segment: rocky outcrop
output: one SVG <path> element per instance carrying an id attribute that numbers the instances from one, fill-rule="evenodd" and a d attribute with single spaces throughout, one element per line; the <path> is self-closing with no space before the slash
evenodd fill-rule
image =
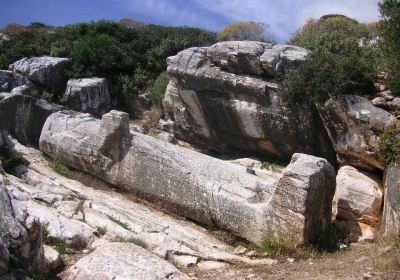
<path id="1" fill-rule="evenodd" d="M 267 258 L 259 259 L 236 255 L 234 248 L 219 240 L 205 229 L 187 220 L 158 211 L 158 204 L 149 206 L 141 200 L 129 194 L 125 194 L 107 187 L 104 182 L 91 177 L 85 179 L 92 187 L 83 184 L 74 180 L 63 177 L 52 170 L 40 151 L 20 145 L 14 140 L 8 139 L 14 146 L 15 150 L 22 154 L 30 163 L 20 179 L 7 174 L 7 179 L 9 183 L 8 189 L 12 193 L 14 201 L 30 215 L 36 216 L 42 223 L 46 224 L 46 240 L 53 244 L 63 244 L 74 259 L 82 257 L 96 255 L 96 261 L 111 263 L 110 256 L 101 252 L 104 245 L 127 246 L 136 242 L 153 254 L 152 259 L 156 267 L 158 263 L 164 265 L 166 260 L 175 265 L 180 265 L 189 262 L 194 266 L 198 265 L 201 261 L 212 261 L 220 263 L 241 264 L 248 266 L 265 266 L 277 263 Z M 57 254 L 45 245 L 45 260 L 50 269 L 57 267 Z M 140 258 L 142 253 L 136 250 L 122 251 L 127 259 Z M 83 246 L 75 246 L 75 241 L 84 240 L 88 232 L 92 233 L 92 240 Z M 68 272 L 74 273 L 78 271 L 71 267 Z M 99 250 L 99 254 L 87 254 Z M 106 258 L 101 261 L 99 256 Z M 80 178 L 86 178 L 82 173 Z M 54 224 L 59 227 L 56 231 Z M 62 238 L 74 236 L 74 238 Z M 117 270 L 116 273 L 124 273 Z"/>
<path id="2" fill-rule="evenodd" d="M 390 163 L 385 171 L 385 198 L 383 216 L 382 226 L 386 233 L 391 234 L 395 234 L 400 235 L 400 167 L 398 163 Z"/>
<path id="3" fill-rule="evenodd" d="M 41 234 L 41 224 L 36 218 L 28 214 L 24 208 L 19 208 L 15 206 L 12 194 L 8 193 L 7 189 L 4 185 L 4 181 L 3 175 L 0 175 L 0 239 L 2 244 L 0 246 L 0 272 L 5 273 L 7 268 L 7 255 L 14 268 L 19 268 L 29 273 L 37 273 L 42 271 L 45 266 Z"/>
<path id="4" fill-rule="evenodd" d="M 41 85 L 60 90 L 64 88 L 66 80 L 66 76 L 65 71 L 70 63 L 70 59 L 66 58 L 51 57 L 47 56 L 38 57 L 24 58 L 15 62 L 9 66 L 9 69 L 14 72 L 21 74 L 26 77 L 32 81 L 40 84 Z"/>
<path id="5" fill-rule="evenodd" d="M 380 213 L 382 205 L 383 193 L 381 186 L 381 182 L 378 177 L 371 174 L 362 173 L 355 168 L 350 166 L 345 166 L 340 168 L 336 180 L 336 191 L 333 204 L 334 206 L 333 212 L 337 219 L 346 221 L 349 225 L 352 237 L 352 239 L 356 241 L 364 236 L 370 236 L 372 235 L 363 233 L 363 229 L 365 229 L 369 232 L 376 228 L 380 220 Z"/>
<path id="6" fill-rule="evenodd" d="M 47 102 L 47 101 L 20 94 L 4 93 L 0 95 L 0 131 L 9 133 L 10 134 L 24 144 L 38 147 L 40 134 L 41 134 L 42 128 L 48 116 L 54 112 L 61 110 L 62 106 L 55 105 Z"/>
<path id="7" fill-rule="evenodd" d="M 370 101 L 360 96 L 346 95 L 330 99 L 323 104 L 318 106 L 319 113 L 327 130 L 336 152 L 338 161 L 341 165 L 350 165 L 360 169 L 369 171 L 384 170 L 384 165 L 377 157 L 377 143 L 379 135 L 397 119 L 394 116 L 382 109 L 373 106 Z"/>
<path id="8" fill-rule="evenodd" d="M 112 184 L 126 189 L 131 192 L 140 194 L 149 199 L 163 203 L 169 208 L 185 216 L 203 223 L 215 225 L 228 230 L 237 235 L 259 244 L 266 234 L 280 235 L 284 233 L 298 243 L 309 243 L 317 230 L 323 228 L 326 222 L 330 220 L 331 206 L 335 183 L 334 169 L 326 160 L 302 154 L 294 155 L 291 163 L 285 170 L 281 178 L 273 183 L 261 179 L 248 173 L 245 167 L 219 160 L 160 141 L 151 137 L 128 131 L 128 114 L 112 111 L 102 117 L 101 121 L 93 118 L 88 115 L 69 112 L 58 112 L 50 116 L 46 122 L 40 138 L 40 149 L 47 154 L 60 160 L 76 168 L 90 173 Z"/>
<path id="9" fill-rule="evenodd" d="M 169 279 L 173 280 L 186 279 L 190 279 L 165 260 L 161 259 L 142 248 L 136 245 L 128 243 L 108 243 L 98 248 L 92 253 L 82 258 L 74 265 L 60 275 L 63 280 L 92 280 L 101 279 L 105 280 L 124 279 L 137 279 L 156 280 Z"/>
<path id="10" fill-rule="evenodd" d="M 97 115 L 102 115 L 108 108 L 110 102 L 110 98 L 108 89 L 108 85 L 106 79 L 102 78 L 87 78 L 85 79 L 73 79 L 68 81 L 66 91 L 63 98 L 66 100 L 66 104 L 72 109 L 78 111 L 91 113 Z"/>
<path id="11" fill-rule="evenodd" d="M 5 70 L 0 70 L 0 92 L 10 92 L 15 88 L 22 86 L 26 86 L 30 84 L 30 82 L 23 76 L 14 72 Z"/>
<path id="12" fill-rule="evenodd" d="M 307 58 L 308 51 L 298 47 L 283 45 L 274 45 L 258 42 L 241 42 L 222 42 L 209 47 L 187 49 L 168 59 L 168 72 L 171 77 L 163 104 L 166 117 L 174 122 L 174 132 L 177 138 L 192 143 L 202 144 L 219 149 L 227 149 L 231 148 L 264 154 L 276 158 L 289 160 L 296 151 L 330 158 L 334 153 L 328 138 L 319 119 L 318 113 L 311 104 L 288 104 L 284 99 L 279 89 L 279 85 L 274 82 L 274 76 L 302 62 Z"/>

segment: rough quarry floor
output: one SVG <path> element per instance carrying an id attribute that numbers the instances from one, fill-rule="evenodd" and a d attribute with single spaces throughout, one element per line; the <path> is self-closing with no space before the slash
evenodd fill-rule
<path id="1" fill-rule="evenodd" d="M 94 279 L 87 276 L 94 267 L 84 267 L 84 257 L 94 258 L 96 251 L 101 252 L 102 248 L 112 248 L 114 244 L 129 243 L 124 247 L 129 247 L 133 240 L 139 240 L 146 250 L 132 248 L 125 258 L 135 260 L 137 253 L 142 262 L 151 257 L 151 263 L 139 268 L 134 261 L 120 271 L 116 270 L 111 278 L 103 279 L 113 279 L 118 276 L 124 276 L 128 279 L 136 279 L 123 274 L 130 269 L 136 273 L 152 273 L 152 269 L 159 270 L 161 278 L 151 277 L 142 279 L 172 279 L 167 277 L 173 273 L 178 277 L 173 279 L 297 279 L 400 279 L 400 241 L 353 244 L 348 250 L 332 254 L 318 254 L 311 259 L 288 262 L 284 256 L 278 263 L 267 258 L 252 258 L 234 253 L 235 248 L 218 239 L 207 230 L 191 222 L 161 210 L 159 206 L 149 204 L 131 195 L 121 193 L 109 188 L 98 180 L 85 184 L 64 177 L 54 172 L 40 152 L 17 144 L 16 148 L 31 163 L 22 180 L 9 175 L 11 188 L 17 201 L 35 216 L 39 216 L 47 228 L 49 237 L 81 247 L 62 257 L 66 265 L 61 279 Z M 109 259 L 104 261 L 111 262 L 118 260 L 118 252 L 107 251 Z M 103 260 L 99 260 L 97 268 L 101 272 Z M 86 177 L 82 176 L 79 181 L 85 183 Z M 78 265 L 80 260 L 82 267 Z"/>

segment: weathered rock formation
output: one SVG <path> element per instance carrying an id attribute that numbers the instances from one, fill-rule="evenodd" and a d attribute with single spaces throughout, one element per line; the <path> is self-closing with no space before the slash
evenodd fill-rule
<path id="1" fill-rule="evenodd" d="M 69 112 L 54 113 L 47 119 L 40 138 L 40 149 L 47 154 L 60 160 L 76 168 L 90 173 L 112 184 L 161 202 L 182 215 L 206 224 L 212 224 L 228 230 L 237 235 L 259 244 L 266 234 L 284 235 L 294 239 L 298 243 L 310 243 L 317 230 L 323 229 L 326 222 L 330 219 L 331 203 L 335 186 L 335 176 L 333 168 L 326 160 L 302 154 L 295 154 L 290 165 L 285 169 L 281 178 L 272 183 L 247 173 L 245 167 L 219 160 L 160 141 L 150 137 L 129 131 L 127 113 L 112 111 L 102 117 L 101 121 L 84 114 Z"/>
<path id="2" fill-rule="evenodd" d="M 397 119 L 385 110 L 373 106 L 369 100 L 359 96 L 347 95 L 340 96 L 330 99 L 323 104 L 318 106 L 319 112 L 337 154 L 338 162 L 342 165 L 350 165 L 363 170 L 375 171 L 384 169 L 383 163 L 378 159 L 377 152 L 377 142 L 381 133 Z"/>
<path id="3" fill-rule="evenodd" d="M 66 58 L 60 58 L 54 57 L 44 56 L 41 57 L 24 58 L 20 60 L 15 62 L 9 66 L 9 69 L 26 77 L 32 81 L 51 88 L 60 89 L 64 88 L 66 80 L 66 76 L 65 71 L 70 63 L 70 59 Z"/>
<path id="4" fill-rule="evenodd" d="M 108 108 L 110 102 L 110 98 L 108 89 L 108 85 L 106 79 L 102 78 L 88 78 L 84 79 L 73 79 L 68 81 L 66 91 L 64 97 L 68 106 L 72 109 L 77 111 L 91 113 L 95 115 L 102 115 Z"/>
<path id="5" fill-rule="evenodd" d="M 4 181 L 3 175 L 0 175 L 0 247 L 0 274 L 7 271 L 8 262 L 7 257 L 14 268 L 19 268 L 30 273 L 37 273 L 42 271 L 45 267 L 43 247 L 42 248 L 41 225 L 38 219 L 28 214 L 24 208 L 20 208 L 15 205 L 12 193 L 9 193 L 7 189 L 4 185 Z"/>
<path id="6" fill-rule="evenodd" d="M 9 137 L 8 142 L 15 144 L 14 148 L 24 156 L 30 163 L 23 174 L 21 179 L 8 174 L 4 175 L 8 183 L 7 188 L 13 199 L 13 205 L 23 210 L 26 215 L 37 217 L 46 228 L 45 240 L 51 244 L 63 244 L 69 252 L 75 258 L 85 258 L 75 266 L 71 266 L 62 276 L 62 280 L 73 275 L 83 276 L 90 272 L 94 275 L 108 275 L 104 270 L 113 271 L 113 276 L 120 276 L 128 274 L 134 279 L 144 279 L 139 275 L 145 271 L 155 271 L 162 266 L 175 271 L 174 266 L 200 265 L 200 263 L 213 261 L 221 264 L 243 264 L 249 266 L 265 266 L 277 263 L 269 258 L 255 259 L 242 255 L 235 254 L 234 248 L 219 240 L 205 229 L 189 221 L 165 214 L 139 202 L 137 198 L 115 191 L 93 178 L 87 180 L 94 188 L 64 177 L 58 174 L 52 170 L 40 151 L 20 145 Z M 60 264 L 57 260 L 59 256 L 50 248 L 44 245 L 45 263 L 49 270 L 58 268 Z M 124 260 L 145 259 L 150 261 L 145 268 L 140 268 L 130 262 L 127 267 L 120 254 L 124 255 Z M 98 263 L 109 264 L 104 266 L 90 266 L 86 269 L 80 266 L 92 258 Z M 139 240 L 148 252 L 141 250 L 131 244 Z M 120 249 L 107 252 L 105 248 L 111 247 Z M 87 239 L 89 233 L 91 242 L 81 242 Z M 114 263 L 112 257 L 116 257 L 118 261 Z"/>
<path id="7" fill-rule="evenodd" d="M 15 88 L 26 85 L 30 84 L 28 80 L 23 76 L 14 72 L 5 70 L 0 70 L 0 92 L 10 92 Z"/>
<path id="8" fill-rule="evenodd" d="M 282 159 L 290 159 L 293 153 L 301 152 L 330 158 L 334 153 L 328 137 L 324 131 L 317 112 L 311 104 L 288 104 L 284 99 L 279 89 L 279 85 L 274 82 L 274 77 L 304 61 L 309 51 L 298 47 L 283 45 L 274 45 L 258 42 L 222 42 L 209 47 L 187 49 L 168 59 L 168 72 L 171 77 L 163 104 L 166 117 L 174 121 L 174 132 L 177 138 L 192 143 L 205 144 L 210 147 L 222 148 L 235 148 L 263 154 Z"/>
<path id="9" fill-rule="evenodd" d="M 92 253 L 82 258 L 74 265 L 60 275 L 65 280 L 93 280 L 100 279 L 104 280 L 125 279 L 168 280 L 190 279 L 171 264 L 165 260 L 161 259 L 142 248 L 136 245 L 128 243 L 108 243 L 98 248 Z"/>
<path id="10" fill-rule="evenodd" d="M 390 163 L 385 172 L 385 197 L 383 217 L 382 226 L 386 233 L 395 234 L 400 235 L 400 167 L 398 163 Z"/>
<path id="11" fill-rule="evenodd" d="M 336 180 L 336 191 L 333 204 L 334 206 L 333 212 L 338 220 L 345 220 L 349 225 L 352 240 L 356 241 L 364 238 L 373 238 L 370 233 L 372 233 L 379 223 L 380 219 L 380 213 L 382 205 L 383 193 L 381 186 L 381 181 L 378 177 L 371 174 L 362 173 L 355 168 L 350 166 L 345 166 L 340 168 Z"/>
<path id="12" fill-rule="evenodd" d="M 9 93 L 2 93 L 0 96 L 0 132 L 7 132 L 24 144 L 38 147 L 39 138 L 44 124 L 48 116 L 54 112 L 61 110 L 63 107 L 52 104 L 44 100 L 34 98 L 26 95 Z"/>

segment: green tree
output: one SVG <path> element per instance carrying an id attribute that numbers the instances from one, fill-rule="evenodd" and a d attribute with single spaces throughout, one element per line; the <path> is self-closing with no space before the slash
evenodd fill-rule
<path id="1" fill-rule="evenodd" d="M 272 41 L 266 37 L 265 34 L 267 28 L 267 24 L 257 22 L 249 21 L 240 21 L 231 24 L 223 28 L 218 34 L 218 41 L 228 41 L 232 40 L 243 41 L 247 40 L 252 41 Z"/>
<path id="2" fill-rule="evenodd" d="M 336 95 L 347 94 L 366 95 L 374 91 L 373 83 L 376 72 L 376 51 L 374 47 L 367 44 L 363 46 L 359 43 L 361 38 L 369 38 L 370 32 L 366 26 L 346 17 L 342 16 L 331 15 L 317 20 L 311 19 L 295 34 L 290 43 L 298 45 L 312 50 L 308 61 L 294 70 L 287 72 L 283 81 L 283 88 L 286 95 L 289 100 L 299 102 L 306 100 L 321 102 Z"/>
<path id="3" fill-rule="evenodd" d="M 389 72 L 393 78 L 389 82 L 389 87 L 394 91 L 400 93 L 400 0 L 384 0 L 379 3 L 379 7 L 382 17 L 382 19 L 379 24 L 379 35 L 381 40 L 380 47 L 382 51 L 385 67 Z"/>

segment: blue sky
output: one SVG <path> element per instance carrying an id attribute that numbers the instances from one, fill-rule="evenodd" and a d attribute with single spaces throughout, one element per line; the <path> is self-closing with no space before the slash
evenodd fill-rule
<path id="1" fill-rule="evenodd" d="M 101 19 L 107 19 L 116 20 L 127 17 L 136 19 L 143 22 L 167 25 L 185 25 L 205 28 L 210 30 L 217 31 L 227 24 L 240 20 L 251 20 L 266 23 L 269 27 L 268 34 L 280 41 L 287 40 L 294 31 L 305 23 L 307 18 L 313 17 L 317 18 L 324 14 L 337 13 L 344 14 L 364 22 L 375 21 L 379 19 L 379 14 L 377 4 L 378 0 L 185 0 L 43 0 L 0 0 L 0 27 L 12 22 L 24 24 L 37 21 L 53 25 L 59 25 Z"/>

